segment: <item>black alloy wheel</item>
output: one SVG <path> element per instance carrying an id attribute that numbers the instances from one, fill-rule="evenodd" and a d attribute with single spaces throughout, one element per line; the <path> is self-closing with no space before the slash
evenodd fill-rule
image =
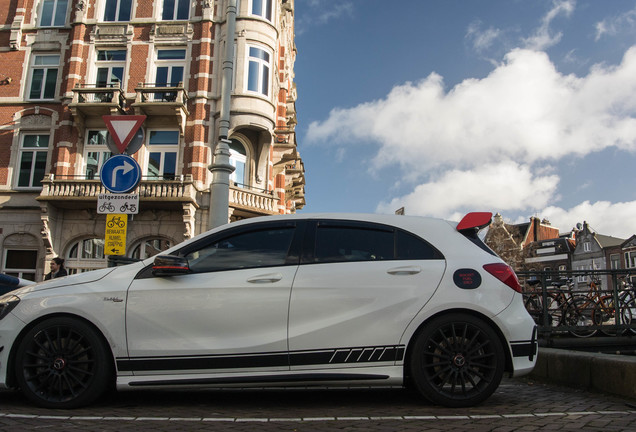
<path id="1" fill-rule="evenodd" d="M 416 340 L 411 353 L 410 366 L 411 377 L 420 393 L 433 403 L 449 407 L 465 407 L 475 405 L 485 400 L 496 390 L 503 376 L 505 357 L 501 341 L 493 329 L 483 321 L 470 315 L 457 313 L 439 317 L 427 324 Z"/>
<path id="2" fill-rule="evenodd" d="M 113 363 L 102 339 L 91 326 L 79 320 L 67 317 L 58 317 L 45 320 L 28 331 L 20 341 L 16 354 L 15 371 L 19 386 L 24 395 L 39 406 L 50 408 L 74 408 L 89 404 L 102 395 L 112 381 L 113 375 Z"/>

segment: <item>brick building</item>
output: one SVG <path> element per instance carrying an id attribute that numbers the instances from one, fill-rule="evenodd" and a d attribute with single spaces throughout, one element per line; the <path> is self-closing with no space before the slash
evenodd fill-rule
<path id="1" fill-rule="evenodd" d="M 128 219 L 126 258 L 142 259 L 208 229 L 212 176 L 209 169 L 218 140 L 222 69 L 226 44 L 234 44 L 233 80 L 230 108 L 230 163 L 234 166 L 229 193 L 229 221 L 261 215 L 292 213 L 304 206 L 304 168 L 296 146 L 294 0 L 239 0 L 236 16 L 236 33 L 228 36 L 226 16 L 228 0 L 13 0 L 0 3 L 0 271 L 40 281 L 51 257 L 63 256 L 71 273 L 107 266 L 104 250 L 105 215 L 96 211 L 97 196 L 106 192 L 99 180 L 100 166 L 112 155 L 103 115 L 146 115 L 142 135 L 136 137 L 140 149 L 133 154 L 142 169 L 142 179 L 135 192 L 140 194 L 139 213 Z"/>
<path id="2" fill-rule="evenodd" d="M 494 251 L 516 271 L 521 271 L 528 270 L 528 264 L 525 259 L 530 256 L 531 246 L 535 246 L 536 242 L 559 237 L 559 230 L 551 225 L 547 220 L 541 221 L 535 217 L 531 217 L 528 223 L 512 224 L 505 223 L 501 215 L 498 212 L 494 217 L 484 240 L 487 245 Z"/>

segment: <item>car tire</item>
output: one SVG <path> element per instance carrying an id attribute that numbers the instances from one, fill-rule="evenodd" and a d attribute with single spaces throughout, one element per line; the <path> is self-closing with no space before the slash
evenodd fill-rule
<path id="1" fill-rule="evenodd" d="M 108 349 L 101 336 L 88 324 L 78 319 L 67 317 L 57 317 L 44 320 L 29 330 L 21 339 L 16 352 L 15 373 L 19 388 L 26 397 L 41 407 L 68 409 L 87 405 L 101 396 L 113 381 L 113 363 Z"/>
<path id="2" fill-rule="evenodd" d="M 438 317 L 427 323 L 417 337 L 412 348 L 410 358 L 410 369 L 411 377 L 420 394 L 433 403 L 449 407 L 467 407 L 481 403 L 496 390 L 503 376 L 505 361 L 505 357 L 501 340 L 491 326 L 480 319 L 467 314 L 455 313 Z"/>

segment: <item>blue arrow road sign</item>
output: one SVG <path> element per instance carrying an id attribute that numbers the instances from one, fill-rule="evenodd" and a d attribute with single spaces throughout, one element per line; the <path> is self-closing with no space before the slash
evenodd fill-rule
<path id="1" fill-rule="evenodd" d="M 120 193 L 124 194 L 133 190 L 139 183 L 141 179 L 141 169 L 135 159 L 127 155 L 113 155 L 103 165 L 100 172 L 100 178 L 102 183 L 107 190 L 113 193 Z"/>

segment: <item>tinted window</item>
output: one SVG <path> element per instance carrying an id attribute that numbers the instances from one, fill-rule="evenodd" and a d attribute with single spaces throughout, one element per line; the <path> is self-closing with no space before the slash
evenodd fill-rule
<path id="1" fill-rule="evenodd" d="M 318 225 L 316 237 L 315 257 L 317 262 L 332 262 L 365 261 L 384 260 L 393 259 L 394 241 L 394 231 L 388 230 L 340 226 Z"/>
<path id="2" fill-rule="evenodd" d="M 295 231 L 294 227 L 279 227 L 238 233 L 215 241 L 185 255 L 193 272 L 197 273 L 248 268 L 278 266 L 285 265 L 288 253 Z"/>
<path id="3" fill-rule="evenodd" d="M 402 260 L 411 260 L 434 259 L 443 259 L 442 254 L 428 243 L 415 235 L 402 231 L 398 231 L 396 235 L 396 258 Z"/>

